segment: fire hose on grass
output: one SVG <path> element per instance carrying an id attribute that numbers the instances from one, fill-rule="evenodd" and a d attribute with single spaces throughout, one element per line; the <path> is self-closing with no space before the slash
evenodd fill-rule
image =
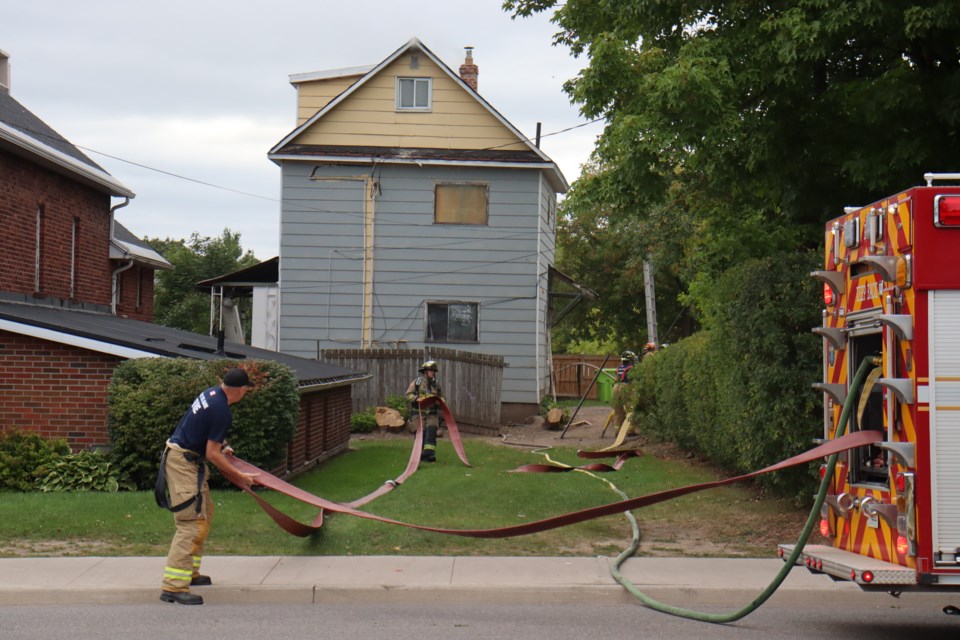
<path id="1" fill-rule="evenodd" d="M 281 528 L 295 535 L 306 536 L 320 528 L 324 510 L 347 514 L 366 519 L 444 534 L 480 538 L 504 538 L 540 532 L 604 516 L 625 513 L 632 523 L 633 542 L 615 561 L 611 569 L 611 576 L 648 607 L 669 614 L 707 622 L 719 623 L 736 621 L 758 608 L 779 588 L 798 558 L 812 531 L 833 475 L 833 468 L 840 452 L 875 442 L 883 434 L 873 431 L 860 431 L 843 436 L 851 408 L 870 366 L 876 366 L 877 358 L 864 359 L 850 387 L 848 398 L 844 405 L 834 439 L 820 445 L 811 450 L 755 472 L 722 480 L 672 489 L 630 499 L 617 489 L 623 500 L 523 524 L 491 529 L 451 529 L 407 523 L 358 510 L 359 501 L 340 503 L 327 500 L 296 487 L 240 459 L 231 457 L 230 463 L 240 471 L 258 473 L 257 483 L 320 509 L 320 513 L 312 525 L 300 523 L 271 505 L 249 487 L 241 486 Z M 639 529 L 630 511 L 692 493 L 737 482 L 788 467 L 811 462 L 829 455 L 828 467 L 810 515 L 793 552 L 771 584 L 745 608 L 726 614 L 702 613 L 658 602 L 642 593 L 620 573 L 619 568 L 636 550 L 639 543 Z M 539 465 L 527 465 L 514 471 L 543 471 Z M 587 452 L 581 452 L 583 457 L 596 457 Z M 447 410 L 442 401 L 438 400 L 442 409 Z M 399 484 L 393 481 L 391 488 Z"/>

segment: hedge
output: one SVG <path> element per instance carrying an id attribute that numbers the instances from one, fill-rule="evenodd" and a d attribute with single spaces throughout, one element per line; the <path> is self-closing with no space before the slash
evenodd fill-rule
<path id="1" fill-rule="evenodd" d="M 219 384 L 220 378 L 227 369 L 236 366 L 244 368 L 256 386 L 242 401 L 231 406 L 234 421 L 227 438 L 240 457 L 258 466 L 271 469 L 281 462 L 294 435 L 299 408 L 299 396 L 296 377 L 287 366 L 271 361 L 198 360 L 181 358 L 150 358 L 123 361 L 115 370 L 109 388 L 108 430 L 114 459 L 140 489 L 151 489 L 156 477 L 158 462 L 166 441 L 173 432 L 185 410 L 203 389 Z M 225 484 L 220 477 L 214 484 Z"/>
<path id="2" fill-rule="evenodd" d="M 809 330 L 820 323 L 820 288 L 808 274 L 818 266 L 815 255 L 797 254 L 748 261 L 728 271 L 708 286 L 699 286 L 694 293 L 705 329 L 645 359 L 635 371 L 637 397 L 635 420 L 639 428 L 696 451 L 735 473 L 753 471 L 811 448 L 813 439 L 822 434 L 822 395 L 811 390 L 811 384 L 821 378 L 821 340 Z M 805 466 L 762 477 L 757 482 L 786 495 L 806 500 L 813 489 L 813 469 Z"/>

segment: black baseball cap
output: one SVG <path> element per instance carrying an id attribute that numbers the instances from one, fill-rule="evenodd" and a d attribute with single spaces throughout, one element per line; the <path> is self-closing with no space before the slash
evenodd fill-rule
<path id="1" fill-rule="evenodd" d="M 255 386 L 250 380 L 246 371 L 240 368 L 231 368 L 222 376 L 223 384 L 229 387 L 251 387 Z"/>

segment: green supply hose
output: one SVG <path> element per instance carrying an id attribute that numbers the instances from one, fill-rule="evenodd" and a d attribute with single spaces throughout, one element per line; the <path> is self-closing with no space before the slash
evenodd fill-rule
<path id="1" fill-rule="evenodd" d="M 715 623 L 724 623 L 737 621 L 759 608 L 781 585 L 794 566 L 808 539 L 817 521 L 829 487 L 833 477 L 835 465 L 839 454 L 831 454 L 826 465 L 826 472 L 821 481 L 819 490 L 807 521 L 791 554 L 773 580 L 752 602 L 740 609 L 732 612 L 719 614 L 700 612 L 663 603 L 652 598 L 643 593 L 620 572 L 621 565 L 636 552 L 640 541 L 640 533 L 636 519 L 630 511 L 625 512 L 632 529 L 632 541 L 629 547 L 616 558 L 611 568 L 611 576 L 629 592 L 648 607 L 661 612 L 693 620 Z M 868 357 L 863 360 L 850 386 L 848 396 L 844 404 L 836 430 L 835 437 L 839 437 L 845 433 L 851 409 L 856 403 L 859 389 L 871 368 L 880 365 L 879 357 Z M 621 490 L 615 489 L 624 499 L 628 498 Z"/>

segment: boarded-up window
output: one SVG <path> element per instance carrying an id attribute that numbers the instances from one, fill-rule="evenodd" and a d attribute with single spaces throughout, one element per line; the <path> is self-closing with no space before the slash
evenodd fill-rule
<path id="1" fill-rule="evenodd" d="M 479 303 L 453 302 L 427 302 L 427 314 L 426 342 L 479 342 Z"/>
<path id="2" fill-rule="evenodd" d="M 486 225 L 488 221 L 488 184 L 437 184 L 435 190 L 435 223 L 450 224 L 463 224 Z"/>

